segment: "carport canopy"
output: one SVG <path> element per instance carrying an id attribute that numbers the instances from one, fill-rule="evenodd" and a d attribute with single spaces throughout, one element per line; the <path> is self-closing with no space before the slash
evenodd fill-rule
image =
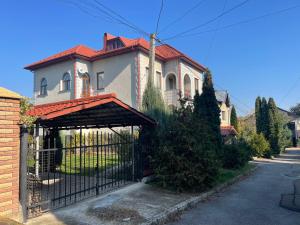
<path id="1" fill-rule="evenodd" d="M 77 129 L 82 128 L 95 128 L 131 126 L 155 126 L 157 121 L 133 108 L 118 99 L 114 93 L 83 98 L 63 101 L 47 104 L 37 105 L 27 112 L 28 115 L 37 117 L 36 123 L 40 126 L 44 128 Z"/>

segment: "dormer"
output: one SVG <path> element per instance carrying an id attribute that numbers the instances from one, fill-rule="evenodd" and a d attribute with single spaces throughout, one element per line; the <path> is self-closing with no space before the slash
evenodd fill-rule
<path id="1" fill-rule="evenodd" d="M 112 35 L 108 33 L 105 33 L 104 36 L 104 47 L 105 51 L 108 51 L 120 48 L 125 47 L 124 43 L 119 39 L 121 38 Z"/>

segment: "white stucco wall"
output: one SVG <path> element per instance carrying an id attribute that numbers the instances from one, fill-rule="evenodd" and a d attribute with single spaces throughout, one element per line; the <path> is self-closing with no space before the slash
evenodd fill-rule
<path id="1" fill-rule="evenodd" d="M 191 97 L 193 98 L 196 92 L 195 89 L 195 82 L 194 78 L 196 78 L 200 81 L 198 81 L 199 87 L 199 94 L 203 93 L 202 92 L 203 77 L 203 73 L 184 62 L 180 62 L 181 74 L 181 83 L 182 91 L 184 91 L 184 76 L 187 74 L 189 77 L 191 81 Z"/>
<path id="2" fill-rule="evenodd" d="M 148 78 L 146 74 L 146 68 L 150 67 L 149 66 L 149 56 L 142 52 L 139 52 L 138 58 L 139 56 L 140 75 L 140 107 L 142 102 L 142 98 L 147 82 Z M 163 95 L 163 90 L 165 90 L 164 77 L 165 72 L 164 70 L 164 66 L 163 62 L 156 60 L 155 61 L 155 75 L 153 80 L 155 85 L 157 84 L 156 76 L 156 72 L 160 72 L 162 77 L 161 79 L 161 83 L 162 87 L 161 89 Z"/>
<path id="3" fill-rule="evenodd" d="M 221 126 L 227 126 L 231 125 L 230 116 L 231 118 L 231 107 L 227 107 L 225 103 L 223 102 L 220 107 L 221 113 L 220 111 L 220 116 Z M 222 119 L 222 111 L 225 112 L 225 120 Z"/>
<path id="4" fill-rule="evenodd" d="M 94 94 L 116 93 L 118 98 L 127 104 L 131 106 L 136 107 L 136 103 L 137 87 L 136 88 L 137 76 L 136 64 L 135 62 L 137 55 L 134 51 L 130 53 L 124 54 L 104 59 L 99 60 L 92 63 L 92 75 L 90 74 L 91 78 L 93 75 L 93 80 L 91 84 Z M 99 72 L 104 72 L 104 85 L 106 87 L 102 90 L 97 90 L 97 81 L 96 74 Z"/>
<path id="5" fill-rule="evenodd" d="M 74 83 L 73 79 L 74 75 L 73 64 L 74 66 L 74 61 L 70 60 L 63 62 L 59 63 L 35 70 L 34 73 L 34 104 L 42 104 L 60 101 L 67 100 L 73 97 Z M 61 81 L 63 76 L 66 72 L 70 73 L 71 80 L 71 84 L 70 91 L 64 92 L 61 91 Z M 43 96 L 40 96 L 40 83 L 43 78 L 46 78 L 47 82 L 47 95 Z"/>
<path id="6" fill-rule="evenodd" d="M 90 77 L 91 90 L 90 91 L 91 95 L 94 95 L 96 90 L 95 89 L 93 84 L 97 82 L 96 77 L 97 76 L 93 73 L 92 64 L 92 63 L 88 61 L 80 59 L 77 59 L 76 62 L 76 98 L 81 98 L 82 96 L 82 77 L 86 72 Z M 81 72 L 82 70 L 82 74 Z M 96 87 L 97 89 L 97 86 Z"/>

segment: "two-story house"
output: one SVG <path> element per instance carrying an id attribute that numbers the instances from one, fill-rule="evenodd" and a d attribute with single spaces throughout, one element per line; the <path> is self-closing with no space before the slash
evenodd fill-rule
<path id="1" fill-rule="evenodd" d="M 136 109 L 140 108 L 142 101 L 142 96 L 147 82 L 149 58 L 149 42 L 142 38 L 134 39 L 130 39 L 123 37 L 117 37 L 105 32 L 103 40 L 103 47 L 99 50 L 92 49 L 83 45 L 79 45 L 65 51 L 56 54 L 25 67 L 34 73 L 34 104 L 40 104 L 49 103 L 64 100 L 74 99 L 113 92 L 116 93 L 118 98 Z M 194 96 L 196 90 L 202 91 L 203 72 L 205 71 L 205 67 L 171 46 L 164 44 L 156 47 L 155 68 L 155 75 L 154 80 L 155 84 L 161 91 L 167 105 L 176 105 L 179 91 L 180 91 L 187 97 Z"/>

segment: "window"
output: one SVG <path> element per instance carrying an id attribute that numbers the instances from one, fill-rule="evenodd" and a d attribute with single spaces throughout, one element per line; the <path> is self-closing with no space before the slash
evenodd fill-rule
<path id="1" fill-rule="evenodd" d="M 90 95 L 90 78 L 88 74 L 87 73 L 83 75 L 82 78 L 82 95 L 80 96 L 85 97 L 89 97 Z"/>
<path id="2" fill-rule="evenodd" d="M 108 41 L 107 46 L 107 50 L 112 50 L 120 48 L 125 46 L 124 45 L 120 40 L 117 39 L 115 40 Z"/>
<path id="3" fill-rule="evenodd" d="M 47 80 L 44 78 L 42 78 L 40 85 L 40 95 L 47 95 Z"/>
<path id="4" fill-rule="evenodd" d="M 145 76 L 148 76 L 149 74 L 149 68 L 147 66 L 145 69 Z"/>
<path id="5" fill-rule="evenodd" d="M 195 91 L 199 91 L 199 81 L 196 77 L 194 80 L 195 86 Z"/>
<path id="6" fill-rule="evenodd" d="M 69 91 L 70 89 L 70 85 L 71 81 L 69 80 L 71 80 L 70 75 L 69 73 L 65 73 L 63 76 L 62 82 L 62 86 L 61 90 L 64 91 Z"/>
<path id="7" fill-rule="evenodd" d="M 157 71 L 156 74 L 156 87 L 160 89 L 161 89 L 161 73 Z"/>
<path id="8" fill-rule="evenodd" d="M 97 75 L 97 89 L 99 90 L 103 90 L 104 88 L 104 72 L 98 72 Z"/>
<path id="9" fill-rule="evenodd" d="M 225 121 L 226 119 L 226 113 L 227 112 L 223 111 L 221 113 L 222 120 Z"/>

